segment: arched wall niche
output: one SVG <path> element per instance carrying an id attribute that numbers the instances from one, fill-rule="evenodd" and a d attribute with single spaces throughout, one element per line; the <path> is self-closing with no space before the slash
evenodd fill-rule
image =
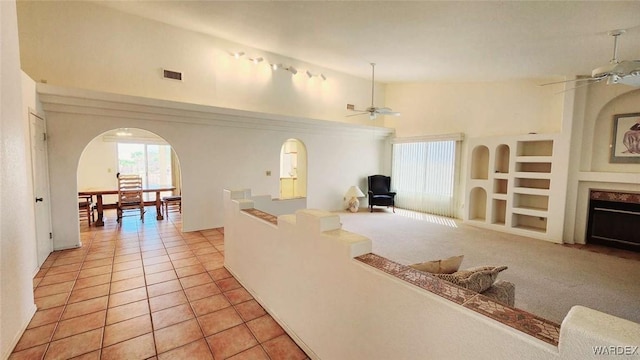
<path id="1" fill-rule="evenodd" d="M 488 179 L 489 165 L 489 149 L 483 145 L 479 145 L 474 148 L 472 152 L 471 167 L 471 179 Z"/>
<path id="2" fill-rule="evenodd" d="M 510 150 L 509 146 L 505 144 L 502 144 L 496 147 L 496 152 L 494 168 L 495 166 L 495 172 L 500 173 L 509 173 Z"/>
<path id="3" fill-rule="evenodd" d="M 634 163 L 610 163 L 611 146 L 613 139 L 613 123 L 615 115 L 632 113 L 639 113 L 640 109 L 637 104 L 640 103 L 640 89 L 636 89 L 619 95 L 611 99 L 601 108 L 596 117 L 593 126 L 593 140 L 590 142 L 591 148 L 589 152 L 590 158 L 587 171 L 600 172 L 632 172 L 636 173 L 640 172 L 640 164 Z"/>
<path id="4" fill-rule="evenodd" d="M 288 138 L 282 145 L 280 151 L 279 195 L 280 199 L 287 199 L 305 197 L 307 196 L 308 157 L 305 144 L 300 139 Z"/>
<path id="5" fill-rule="evenodd" d="M 469 203 L 469 220 L 480 220 L 482 221 L 486 220 L 487 198 L 487 194 L 484 188 L 476 187 L 471 190 L 470 194 Z"/>

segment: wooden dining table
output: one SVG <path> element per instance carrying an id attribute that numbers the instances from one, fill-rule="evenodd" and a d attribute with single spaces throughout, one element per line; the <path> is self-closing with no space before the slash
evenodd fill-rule
<path id="1" fill-rule="evenodd" d="M 96 197 L 96 204 L 97 218 L 95 222 L 95 226 L 104 226 L 104 210 L 107 205 L 103 203 L 103 195 L 118 195 L 118 189 L 100 189 L 96 190 L 88 189 L 87 190 L 79 191 L 77 196 L 82 197 L 87 196 Z M 155 205 L 157 214 L 156 219 L 159 220 L 163 220 L 164 218 L 162 213 L 161 192 L 171 191 L 175 190 L 175 186 L 151 186 L 143 189 L 143 193 L 151 193 L 155 192 L 156 195 L 154 205 Z M 113 207 L 114 203 L 110 205 Z"/>

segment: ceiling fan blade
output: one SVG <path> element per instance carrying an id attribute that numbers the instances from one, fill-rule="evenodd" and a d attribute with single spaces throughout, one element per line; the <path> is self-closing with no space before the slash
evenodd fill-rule
<path id="1" fill-rule="evenodd" d="M 375 113 L 382 115 L 399 116 L 400 116 L 400 113 L 398 112 L 394 112 L 392 109 L 385 107 L 381 108 L 377 108 L 375 111 Z"/>
<path id="2" fill-rule="evenodd" d="M 593 81 L 602 80 L 599 78 L 580 78 L 578 79 L 574 79 L 559 81 L 540 84 L 537 86 L 545 86 L 549 85 L 566 83 L 573 82 L 589 81 Z"/>
<path id="3" fill-rule="evenodd" d="M 346 115 L 346 117 L 350 117 L 362 115 L 367 114 L 369 114 L 369 112 L 359 112 L 357 113 Z"/>
<path id="4" fill-rule="evenodd" d="M 587 86 L 591 84 L 592 83 L 583 83 L 583 84 L 575 86 L 575 87 L 568 89 L 563 90 L 556 93 L 554 94 L 562 94 L 562 93 L 578 89 L 579 88 Z M 603 78 L 600 78 L 596 79 L 590 79 L 593 80 L 594 82 L 598 82 L 602 80 L 603 80 Z"/>

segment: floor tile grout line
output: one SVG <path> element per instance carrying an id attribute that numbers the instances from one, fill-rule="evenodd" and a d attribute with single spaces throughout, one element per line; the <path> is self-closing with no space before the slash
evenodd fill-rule
<path id="1" fill-rule="evenodd" d="M 65 301 L 64 306 L 52 333 L 47 344 L 47 346 L 42 356 L 43 360 L 45 358 L 50 349 L 52 343 L 55 341 L 62 340 L 63 338 L 55 340 L 53 339 L 60 326 L 60 323 L 64 321 L 62 318 L 69 304 L 70 299 L 78 279 L 79 279 L 80 273 L 82 269 L 82 265 L 83 265 L 89 252 L 89 249 L 94 239 L 95 235 L 91 237 L 89 243 L 89 247 L 84 253 L 83 259 L 80 263 L 80 267 L 76 276 L 73 284 Z M 79 334 L 75 334 L 64 338 L 72 337 Z M 82 353 L 78 355 L 83 355 Z"/>
<path id="2" fill-rule="evenodd" d="M 213 241 L 199 231 L 198 232 L 199 236 L 193 237 L 185 237 L 179 232 L 171 232 L 174 237 L 176 233 L 180 236 L 182 241 L 185 241 L 193 255 L 197 259 L 198 265 L 202 266 L 204 271 L 202 273 L 207 275 L 214 285 L 217 283 L 212 274 L 215 270 L 224 269 L 224 266 L 213 269 L 208 269 L 204 266 L 200 256 L 204 256 L 210 254 L 224 255 L 221 250 L 217 248 Z M 111 229 L 109 231 L 115 230 L 118 234 L 112 238 L 109 242 L 113 241 L 113 249 L 110 257 L 111 263 L 111 267 L 109 275 L 109 287 L 107 303 L 107 311 L 109 310 L 109 306 L 111 303 L 112 290 L 115 260 L 119 243 L 127 237 L 121 236 L 121 228 Z M 64 305 L 65 306 L 56 324 L 58 326 L 62 316 L 68 305 L 70 296 L 76 285 L 75 281 L 77 281 L 83 268 L 88 256 L 93 253 L 94 247 L 99 233 L 95 231 L 91 231 L 92 235 L 88 245 L 87 249 L 83 254 L 83 258 L 80 264 L 80 268 L 76 276 L 71 290 L 69 293 Z M 136 224 L 137 228 L 136 229 L 137 249 L 141 255 L 142 268 L 144 277 L 147 306 L 149 310 L 149 316 L 151 316 L 150 299 L 148 289 L 149 284 L 146 277 L 148 274 L 142 258 L 144 240 L 140 240 L 145 236 L 140 231 L 139 224 Z M 205 242 L 214 249 L 213 251 L 200 254 L 194 253 L 191 245 L 197 244 L 202 242 Z M 225 292 L 221 290 L 221 293 L 229 303 L 234 312 L 239 316 L 238 310 L 237 306 L 251 300 L 249 299 L 236 303 L 232 303 L 228 296 L 228 292 L 232 291 L 237 289 L 232 289 Z M 183 286 L 177 273 L 177 269 L 174 264 L 174 260 L 169 257 L 169 261 L 179 283 L 183 294 L 186 290 Z M 103 329 L 100 352 L 104 349 L 104 338 L 106 326 L 106 316 L 103 325 Z M 158 237 L 167 256 L 168 254 L 166 245 L 159 231 L 157 231 Z M 258 340 L 253 331 L 249 328 L 251 335 L 266 353 L 266 350 Z M 187 298 L 187 300 L 196 319 L 198 318 L 193 307 L 193 302 Z M 244 325 L 248 327 L 246 321 L 240 316 L 242 322 L 236 326 Z M 206 341 L 206 337 L 202 328 L 199 322 L 198 323 L 203 336 L 202 338 Z M 202 241 L 192 242 L 188 240 L 203 237 Z M 152 321 L 152 331 L 156 332 L 154 326 Z M 243 352 L 250 349 L 245 349 L 242 351 L 238 352 L 238 354 Z M 51 341 L 46 345 L 49 346 L 52 341 Z M 158 225 L 155 230 L 159 230 Z M 183 344 L 182 346 L 189 345 L 187 344 Z M 235 357 L 236 354 L 230 355 Z M 211 349 L 209 346 L 209 350 L 211 353 Z M 223 235 L 220 231 L 217 232 Z M 46 273 L 42 276 L 46 276 Z M 38 287 L 38 284 L 34 289 Z"/>

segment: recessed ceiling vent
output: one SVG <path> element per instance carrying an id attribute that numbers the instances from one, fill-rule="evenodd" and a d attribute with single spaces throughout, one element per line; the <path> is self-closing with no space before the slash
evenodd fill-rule
<path id="1" fill-rule="evenodd" d="M 182 79 L 183 74 L 180 72 L 163 69 L 163 77 L 167 79 L 170 79 L 182 81 L 183 77 Z"/>

